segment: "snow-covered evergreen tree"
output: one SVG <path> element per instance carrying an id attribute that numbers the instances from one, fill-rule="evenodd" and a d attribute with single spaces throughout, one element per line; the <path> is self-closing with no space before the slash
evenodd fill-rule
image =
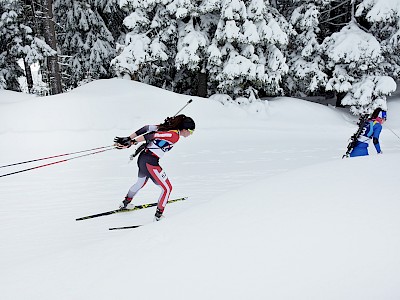
<path id="1" fill-rule="evenodd" d="M 124 20 L 124 25 L 131 31 L 126 34 L 125 44 L 120 46 L 120 53 L 116 58 L 112 60 L 111 64 L 118 76 L 127 76 L 145 83 L 169 89 L 173 89 L 176 70 L 175 66 L 176 48 L 178 36 L 178 26 L 176 20 L 167 9 L 167 5 L 173 0 L 121 0 L 119 5 L 129 14 Z"/>
<path id="2" fill-rule="evenodd" d="M 319 24 L 319 7 L 312 2 L 316 1 L 306 1 L 308 2 L 296 8 L 292 13 L 290 21 L 297 33 L 296 35 L 291 38 L 290 43 L 286 52 L 289 59 L 288 61 L 289 69 L 288 75 L 285 79 L 286 94 L 296 96 L 307 96 L 321 92 L 321 87 L 323 91 L 327 82 L 327 75 L 325 72 L 325 63 L 319 54 L 320 46 L 318 41 L 319 37 L 318 35 L 320 31 Z"/>
<path id="3" fill-rule="evenodd" d="M 199 78 L 207 76 L 209 94 L 220 92 L 234 96 L 249 95 L 260 90 L 265 94 L 274 95 L 283 92 L 280 86 L 282 77 L 288 70 L 281 48 L 288 43 L 288 35 L 291 31 L 291 26 L 277 11 L 262 0 L 226 0 L 222 1 L 212 0 L 195 1 L 183 0 L 124 0 L 120 2 L 130 14 L 123 23 L 132 30 L 126 37 L 126 42 L 120 55 L 113 60 L 112 64 L 119 76 L 128 75 L 143 82 L 172 89 L 178 92 L 195 94 L 194 87 L 201 86 Z"/>
<path id="4" fill-rule="evenodd" d="M 385 104 L 386 96 L 396 88 L 395 82 L 389 77 L 385 76 L 379 65 L 384 61 L 379 43 L 374 36 L 364 31 L 353 21 L 339 32 L 333 34 L 324 40 L 323 47 L 326 56 L 327 66 L 332 72 L 326 88 L 341 93 L 348 93 L 342 101 L 342 104 L 351 106 L 351 111 L 355 114 L 361 114 L 372 111 L 370 110 L 378 105 L 385 108 Z M 382 81 L 388 84 L 387 88 L 382 88 Z"/>
<path id="5" fill-rule="evenodd" d="M 123 21 L 127 14 L 120 8 L 119 4 L 120 0 L 92 0 L 92 5 L 97 11 L 103 20 L 107 28 L 111 33 L 114 39 L 114 47 L 116 42 L 122 42 L 127 30 L 123 24 Z"/>
<path id="6" fill-rule="evenodd" d="M 43 16 L 40 12 L 36 11 L 37 3 L 24 0 L 25 4 L 23 5 L 24 11 L 24 27 L 27 33 L 24 42 L 27 45 L 22 49 L 25 55 L 23 59 L 26 82 L 26 86 L 24 86 L 24 81 L 20 81 L 21 87 L 23 87 L 25 91 L 39 95 L 48 95 L 51 89 L 50 82 L 43 82 L 42 79 L 44 74 L 44 78 L 49 79 L 49 73 L 47 70 L 47 66 L 48 58 L 51 57 L 57 56 L 57 52 L 50 47 L 45 41 L 44 33 L 42 24 Z M 34 67 L 37 71 L 34 77 L 32 74 L 31 67 L 32 65 L 36 65 Z"/>
<path id="7" fill-rule="evenodd" d="M 9 90 L 20 91 L 18 80 L 18 76 L 23 76 L 23 71 L 17 62 L 21 54 L 21 49 L 23 37 L 23 33 L 20 27 L 21 24 L 22 6 L 20 1 L 12 0 L 0 0 L 0 37 L 1 35 L 0 44 L 0 88 Z"/>
<path id="8" fill-rule="evenodd" d="M 177 69 L 176 80 L 177 90 L 189 94 L 196 94 L 202 96 L 207 96 L 207 70 L 206 70 L 208 54 L 207 49 L 214 34 L 219 19 L 220 1 L 213 0 L 195 1 L 184 1 L 174 1 L 168 7 L 169 11 L 175 15 L 178 23 L 178 35 L 177 52 L 175 60 L 175 65 Z"/>
<path id="9" fill-rule="evenodd" d="M 211 82 L 215 84 L 215 90 L 221 93 L 228 94 L 234 98 L 241 96 L 254 96 L 259 90 L 268 95 L 277 95 L 282 93 L 281 83 L 282 77 L 288 70 L 285 58 L 280 48 L 288 44 L 288 35 L 291 31 L 291 26 L 276 10 L 269 5 L 268 1 L 258 0 L 222 0 L 220 20 L 213 40 L 208 49 L 209 54 L 208 65 Z"/>
<path id="10" fill-rule="evenodd" d="M 0 88 L 20 91 L 18 78 L 25 75 L 24 70 L 18 65 L 18 60 L 22 59 L 25 63 L 26 69 L 32 64 L 39 62 L 43 63 L 45 57 L 54 55 L 54 51 L 38 36 L 33 31 L 31 25 L 25 17 L 23 1 L 17 0 L 0 0 L 0 33 L 1 37 L 0 44 Z M 26 72 L 30 71 L 27 69 Z"/>
<path id="11" fill-rule="evenodd" d="M 399 54 L 400 50 L 400 0 L 363 0 L 358 6 L 355 15 L 359 18 L 365 19 L 368 22 L 369 32 L 373 34 L 380 42 L 385 62 L 381 65 L 390 75 L 396 78 L 400 78 L 400 58 Z"/>
<path id="12" fill-rule="evenodd" d="M 22 51 L 25 56 L 21 58 L 25 60 L 25 73 L 28 77 L 27 71 L 30 72 L 30 66 L 36 63 L 41 66 L 45 66 L 45 61 L 47 57 L 54 56 L 56 52 L 42 39 L 38 37 L 34 37 L 30 34 L 26 36 L 26 40 L 31 43 L 24 47 Z M 43 87 L 36 86 L 32 86 L 29 92 L 40 95 L 47 94 L 48 92 L 48 87 L 42 86 Z M 28 26 L 27 28 L 26 28 L 27 32 L 33 33 Z"/>
<path id="13" fill-rule="evenodd" d="M 58 39 L 59 45 L 63 59 L 63 84 L 68 88 L 75 87 L 79 85 L 81 81 L 88 81 L 103 78 L 109 78 L 111 74 L 109 65 L 111 60 L 115 57 L 115 41 L 103 18 L 104 14 L 111 12 L 118 7 L 116 0 L 65 1 L 66 0 L 56 0 L 54 4 L 57 22 L 59 26 L 58 31 Z"/>

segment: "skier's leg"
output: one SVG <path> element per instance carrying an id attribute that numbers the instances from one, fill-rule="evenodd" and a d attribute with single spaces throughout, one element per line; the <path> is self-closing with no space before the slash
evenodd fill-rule
<path id="1" fill-rule="evenodd" d="M 366 146 L 362 145 L 354 147 L 354 148 L 350 154 L 350 157 L 367 156 L 368 154 L 368 148 Z"/>
<path id="2" fill-rule="evenodd" d="M 147 182 L 150 174 L 148 172 L 146 168 L 146 158 L 145 156 L 141 154 L 138 159 L 137 163 L 138 167 L 138 178 L 135 184 L 131 186 L 125 198 L 122 202 L 119 207 L 122 209 L 127 208 L 128 204 L 131 203 L 132 199 Z"/>
<path id="3" fill-rule="evenodd" d="M 146 164 L 147 168 L 151 176 L 151 178 L 155 184 L 159 186 L 162 190 L 162 191 L 158 200 L 157 211 L 157 213 L 161 216 L 164 210 L 172 190 L 172 186 L 166 174 L 158 164 L 158 166 L 154 166 L 149 164 Z"/>
<path id="4" fill-rule="evenodd" d="M 133 185 L 130 188 L 125 198 L 122 202 L 119 207 L 122 209 L 127 208 L 128 204 L 130 204 L 133 198 L 139 191 L 147 182 L 148 181 L 148 177 L 138 177 L 137 182 Z"/>
<path id="5" fill-rule="evenodd" d="M 132 198 L 138 193 L 140 189 L 144 187 L 148 180 L 148 177 L 138 177 L 137 182 L 133 185 L 130 188 L 127 194 L 128 199 L 129 198 Z"/>

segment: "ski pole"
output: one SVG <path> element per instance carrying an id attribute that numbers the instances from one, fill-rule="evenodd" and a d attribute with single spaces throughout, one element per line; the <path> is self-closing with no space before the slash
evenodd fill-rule
<path id="1" fill-rule="evenodd" d="M 384 126 L 387 128 L 400 140 L 400 138 L 391 128 L 386 125 Z"/>
<path id="2" fill-rule="evenodd" d="M 190 99 L 174 116 L 175 117 L 177 115 L 185 108 L 194 100 Z"/>
<path id="3" fill-rule="evenodd" d="M 43 160 L 51 159 L 59 157 L 72 155 L 87 152 L 102 149 L 113 147 L 114 147 L 114 145 L 110 145 L 110 146 L 99 147 L 91 149 L 74 152 L 56 155 L 32 160 L 15 163 L 6 165 L 0 166 L 0 168 L 2 168 L 19 165 Z"/>
<path id="4" fill-rule="evenodd" d="M 7 176 L 24 172 L 36 169 L 43 167 L 49 166 L 60 163 L 69 161 L 75 159 L 83 157 L 100 153 L 111 150 L 115 149 L 115 147 L 111 148 L 109 148 L 98 151 L 85 154 L 70 158 L 57 161 L 50 163 L 45 164 L 34 167 L 29 168 L 18 171 L 17 171 L 2 175 L 0 175 L 0 178 L 3 177 Z"/>

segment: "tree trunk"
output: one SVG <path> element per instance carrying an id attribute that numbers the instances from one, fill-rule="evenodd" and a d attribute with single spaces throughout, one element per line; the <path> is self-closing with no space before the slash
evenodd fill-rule
<path id="1" fill-rule="evenodd" d="M 33 83 L 32 73 L 31 70 L 30 66 L 26 61 L 24 58 L 25 77 L 26 76 L 28 91 L 30 93 L 32 93 Z"/>
<path id="2" fill-rule="evenodd" d="M 57 51 L 57 47 L 55 30 L 53 17 L 53 13 L 52 8 L 53 0 L 42 0 L 45 18 L 44 16 L 44 34 L 46 43 L 54 50 Z M 57 94 L 62 93 L 61 76 L 58 62 L 58 58 L 57 54 L 47 58 L 47 65 L 49 73 L 50 85 L 51 94 Z"/>
<path id="3" fill-rule="evenodd" d="M 343 93 L 337 93 L 336 98 L 336 107 L 344 107 L 344 106 L 341 101 L 342 101 L 342 100 L 347 94 L 347 92 Z"/>
<path id="4" fill-rule="evenodd" d="M 198 78 L 198 84 L 197 95 L 200 97 L 207 97 L 207 74 L 200 71 L 199 71 L 197 76 Z"/>

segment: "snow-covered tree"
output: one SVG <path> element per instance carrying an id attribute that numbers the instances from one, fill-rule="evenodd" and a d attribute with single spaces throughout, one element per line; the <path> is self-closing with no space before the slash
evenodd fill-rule
<path id="1" fill-rule="evenodd" d="M 143 82 L 173 90 L 180 93 L 201 94 L 205 97 L 206 83 L 202 76 L 205 72 L 206 50 L 209 43 L 209 32 L 213 22 L 211 11 L 217 7 L 218 1 L 212 0 L 200 1 L 178 0 L 155 0 L 141 1 L 125 0 L 120 2 L 124 10 L 129 12 L 129 16 L 125 18 L 124 23 L 130 30 L 125 39 L 125 44 L 120 47 L 120 53 L 111 63 L 118 76 L 128 75 L 133 78 Z M 202 92 L 199 92 L 199 83 L 204 80 Z"/>
<path id="2" fill-rule="evenodd" d="M 178 36 L 178 26 L 176 20 L 167 9 L 167 5 L 173 0 L 121 0 L 119 5 L 129 14 L 124 20 L 124 25 L 131 31 L 126 34 L 125 40 L 125 44 L 119 47 L 120 52 L 118 56 L 112 60 L 111 64 L 115 72 L 119 76 L 129 76 L 142 82 L 169 89 L 173 89 L 174 81 L 176 70 L 175 65 L 176 47 Z"/>
<path id="3" fill-rule="evenodd" d="M 318 7 L 320 14 L 319 19 L 320 37 L 323 39 L 329 36 L 334 33 L 339 31 L 345 26 L 352 20 L 352 16 L 353 8 L 352 3 L 359 0 L 317 0 L 313 1 L 308 0 L 306 1 L 310 3 L 314 3 Z"/>
<path id="4" fill-rule="evenodd" d="M 176 79 L 176 83 L 179 87 L 180 91 L 191 94 L 195 94 L 203 97 L 207 96 L 207 70 L 206 70 L 208 54 L 207 49 L 214 34 L 219 19 L 220 1 L 215 0 L 191 1 L 189 6 L 185 0 L 183 1 L 174 1 L 168 7 L 169 11 L 175 15 L 178 22 L 178 30 L 177 53 L 175 59 L 175 65 L 177 69 Z"/>
<path id="5" fill-rule="evenodd" d="M 24 28 L 26 28 L 27 35 L 25 36 L 24 43 L 26 45 L 23 49 L 24 55 L 23 59 L 26 82 L 27 84 L 25 88 L 24 81 L 20 82 L 26 91 L 40 95 L 45 95 L 49 94 L 50 88 L 50 82 L 43 82 L 42 79 L 44 74 L 46 79 L 49 79 L 49 73 L 47 69 L 48 62 L 48 58 L 51 57 L 57 56 L 57 52 L 50 47 L 45 41 L 44 33 L 43 31 L 44 27 L 42 23 L 44 19 L 45 14 L 37 10 L 40 6 L 34 1 L 22 0 L 25 4 L 23 5 L 24 17 Z M 38 73 L 33 77 L 31 69 L 32 64 L 38 69 Z"/>
<path id="6" fill-rule="evenodd" d="M 392 77 L 388 76 L 381 76 L 365 75 L 358 81 L 352 84 L 352 88 L 343 99 L 342 103 L 346 105 L 351 105 L 351 111 L 355 114 L 363 114 L 367 113 L 370 114 L 378 107 L 387 110 L 386 96 L 391 94 L 396 88 L 396 84 Z"/>
<path id="7" fill-rule="evenodd" d="M 325 93 L 324 88 L 344 95 L 348 93 L 345 102 L 355 108 L 358 112 L 364 109 L 365 103 L 356 101 L 358 83 L 365 81 L 380 82 L 379 76 L 386 76 L 387 72 L 381 64 L 389 61 L 376 39 L 363 28 L 354 16 L 354 6 L 363 0 L 275 0 L 271 2 L 264 0 L 122 0 L 119 3 L 128 15 L 123 21 L 130 31 L 126 34 L 125 43 L 118 48 L 119 55 L 111 61 L 112 66 L 118 76 L 126 76 L 150 84 L 183 93 L 206 94 L 205 89 L 200 93 L 198 87 L 205 86 L 204 82 L 208 82 L 208 95 L 218 93 L 228 94 L 235 99 L 242 96 L 267 95 L 278 95 L 283 93 L 282 86 L 291 95 L 308 95 Z M 351 35 L 359 36 L 347 48 L 337 42 Z M 366 4 L 385 0 L 365 0 L 363 9 L 359 6 L 360 16 L 372 7 Z M 384 89 L 378 89 L 378 82 L 371 98 L 384 96 Z M 290 16 L 290 24 L 277 9 L 285 10 L 285 14 Z M 398 36 L 392 31 L 392 43 Z M 324 43 L 320 44 L 325 37 Z"/>
<path id="8" fill-rule="evenodd" d="M 1 35 L 0 44 L 0 88 L 9 90 L 20 91 L 18 80 L 18 76 L 23 76 L 23 71 L 17 62 L 21 54 L 21 47 L 24 33 L 20 27 L 21 24 L 22 6 L 20 1 L 12 0 L 0 0 L 0 37 Z"/>
<path id="9" fill-rule="evenodd" d="M 92 5 L 97 11 L 102 18 L 107 28 L 112 34 L 114 41 L 118 42 L 123 41 L 122 37 L 126 34 L 126 29 L 123 24 L 123 21 L 127 14 L 120 8 L 119 4 L 120 0 L 92 0 Z"/>
<path id="10" fill-rule="evenodd" d="M 380 42 L 385 61 L 381 66 L 392 76 L 396 78 L 400 78 L 400 58 L 399 54 L 400 50 L 400 0 L 363 0 L 358 6 L 355 14 L 359 19 L 364 19 L 368 22 L 369 32 L 373 34 Z"/>
<path id="11" fill-rule="evenodd" d="M 211 80 L 216 86 L 216 92 L 228 94 L 236 98 L 240 96 L 251 96 L 260 91 L 268 95 L 282 94 L 281 83 L 282 77 L 288 70 L 285 57 L 279 48 L 288 44 L 288 35 L 291 31 L 291 26 L 276 10 L 269 5 L 268 1 L 258 0 L 222 0 L 220 20 L 213 40 L 208 49 L 209 54 L 208 65 Z"/>
<path id="12" fill-rule="evenodd" d="M 23 56 L 25 71 L 25 76 L 28 82 L 28 91 L 32 93 L 43 94 L 43 88 L 48 94 L 48 87 L 42 87 L 42 89 L 38 89 L 38 87 L 33 87 L 33 80 L 30 84 L 28 80 L 31 75 L 31 70 L 30 72 L 31 65 L 36 64 L 36 63 L 43 67 L 47 58 L 55 55 L 56 53 L 44 40 L 38 37 L 34 37 L 30 34 L 25 38 L 31 43 L 23 48 L 22 52 L 24 53 L 24 58 Z M 27 31 L 31 32 L 30 29 L 26 28 Z M 32 86 L 29 85 L 32 84 Z"/>
<path id="13" fill-rule="evenodd" d="M 322 45 L 326 56 L 327 67 L 331 70 L 332 74 L 329 79 L 326 89 L 335 91 L 339 93 L 347 93 L 346 97 L 342 100 L 342 104 L 351 106 L 351 109 L 354 114 L 362 114 L 370 111 L 372 107 L 376 106 L 377 102 L 381 103 L 389 93 L 395 89 L 396 85 L 393 79 L 387 78 L 382 72 L 380 65 L 383 61 L 382 51 L 379 43 L 374 36 L 364 31 L 354 22 L 350 22 L 350 24 L 343 28 L 340 32 L 336 33 L 325 39 Z M 390 83 L 389 88 L 382 88 L 381 82 Z"/>
<path id="14" fill-rule="evenodd" d="M 109 78 L 111 74 L 109 65 L 111 60 L 115 57 L 115 43 L 113 35 L 108 28 L 100 12 L 104 14 L 113 11 L 112 9 L 117 7 L 116 1 L 95 0 L 85 1 L 73 1 L 55 0 L 55 11 L 57 15 L 58 29 L 58 39 L 59 45 L 63 59 L 63 83 L 67 88 L 76 87 L 82 82 L 103 78 Z"/>
<path id="15" fill-rule="evenodd" d="M 38 35 L 33 32 L 32 25 L 26 18 L 26 13 L 24 10 L 23 1 L 11 0 L 0 0 L 0 31 L 1 35 L 0 46 L 0 88 L 9 89 L 19 91 L 20 87 L 18 81 L 18 77 L 24 76 L 29 77 L 30 65 L 39 62 L 43 62 L 45 58 L 56 54 Z M 25 75 L 23 69 L 18 65 L 18 60 L 23 60 L 25 64 Z"/>
<path id="16" fill-rule="evenodd" d="M 111 62 L 119 76 L 128 75 L 143 82 L 172 89 L 178 92 L 196 94 L 195 87 L 204 87 L 207 79 L 209 94 L 220 92 L 234 96 L 247 95 L 261 91 L 266 94 L 273 95 L 283 92 L 280 86 L 283 75 L 287 72 L 287 66 L 281 50 L 288 42 L 288 35 L 291 31 L 291 26 L 281 15 L 264 0 L 226 0 L 222 1 L 212 0 L 195 1 L 183 0 L 124 0 L 120 2 L 130 14 L 123 23 L 132 30 L 126 36 L 126 41 L 119 56 Z M 205 95 L 204 89 L 196 93 Z"/>
<path id="17" fill-rule="evenodd" d="M 291 38 L 290 43 L 286 52 L 289 59 L 288 61 L 289 69 L 288 75 L 285 80 L 286 91 L 289 95 L 302 96 L 311 95 L 321 91 L 322 86 L 324 90 L 327 80 L 327 75 L 325 72 L 325 63 L 319 54 L 320 48 L 319 39 L 318 35 L 320 31 L 319 24 L 319 8 L 313 3 L 306 3 L 296 8 L 292 13 L 290 21 L 297 33 L 296 35 Z"/>

